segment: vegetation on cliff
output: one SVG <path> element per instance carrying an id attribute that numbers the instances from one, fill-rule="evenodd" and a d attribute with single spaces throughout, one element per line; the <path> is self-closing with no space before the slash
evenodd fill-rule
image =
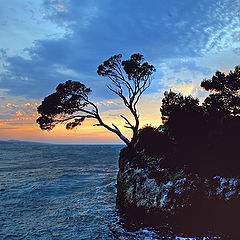
<path id="1" fill-rule="evenodd" d="M 152 157 L 161 158 L 160 166 L 171 169 L 183 169 L 186 171 L 196 172 L 208 176 L 220 175 L 225 176 L 240 176 L 240 165 L 238 148 L 239 144 L 240 128 L 240 67 L 236 66 L 234 71 L 227 74 L 218 71 L 212 78 L 201 82 L 201 87 L 210 92 L 210 94 L 201 105 L 199 99 L 189 96 L 184 96 L 171 90 L 164 93 L 161 109 L 163 124 L 158 129 L 148 126 L 140 130 L 139 134 L 137 147 L 139 152 L 143 152 L 148 157 Z"/>
<path id="2" fill-rule="evenodd" d="M 109 125 L 105 123 L 101 116 L 97 105 L 89 99 L 90 89 L 80 82 L 69 80 L 57 86 L 56 91 L 44 99 L 38 110 L 41 116 L 37 120 L 37 122 L 43 130 L 52 130 L 57 124 L 61 123 L 65 124 L 67 129 L 72 129 L 81 125 L 85 119 L 96 119 L 94 126 L 101 126 L 114 133 L 130 148 L 137 153 L 144 155 L 147 163 L 152 163 L 159 164 L 164 168 L 175 170 L 183 169 L 185 171 L 197 172 L 209 176 L 217 175 L 232 176 L 240 176 L 239 168 L 238 151 L 240 131 L 240 67 L 236 66 L 234 70 L 227 74 L 218 71 L 212 78 L 201 82 L 201 87 L 210 92 L 209 96 L 200 104 L 199 99 L 189 96 L 184 96 L 171 90 L 164 93 L 164 97 L 162 101 L 161 110 L 163 124 L 158 129 L 148 126 L 139 130 L 139 117 L 137 105 L 142 95 L 151 83 L 151 76 L 155 71 L 155 67 L 145 62 L 144 57 L 138 53 L 133 55 L 127 60 L 123 61 L 121 54 L 112 56 L 102 64 L 98 68 L 97 72 L 99 76 L 109 77 L 110 83 L 107 88 L 118 96 L 131 114 L 133 120 L 131 122 L 126 116 L 120 115 L 125 121 L 125 127 L 131 129 L 132 133 L 131 139 L 128 139 L 115 124 Z M 144 163 L 141 160 L 139 164 Z"/>

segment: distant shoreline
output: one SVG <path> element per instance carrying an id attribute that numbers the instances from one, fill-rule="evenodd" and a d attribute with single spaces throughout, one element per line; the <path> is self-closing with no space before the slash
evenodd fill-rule
<path id="1" fill-rule="evenodd" d="M 120 143 L 118 144 L 106 143 L 100 144 L 102 143 L 60 143 L 42 142 L 29 141 L 17 140 L 0 140 L 0 144 L 21 144 L 38 145 L 61 145 L 78 146 L 107 146 L 122 146 L 124 147 L 125 145 Z"/>

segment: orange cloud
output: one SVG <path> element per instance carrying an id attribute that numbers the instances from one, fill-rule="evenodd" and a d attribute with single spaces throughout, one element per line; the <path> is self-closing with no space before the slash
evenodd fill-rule
<path id="1" fill-rule="evenodd" d="M 23 114 L 21 111 L 16 111 L 16 117 L 20 117 L 24 115 Z"/>
<path id="2" fill-rule="evenodd" d="M 17 107 L 16 106 L 16 105 L 11 103 L 8 103 L 4 106 L 7 108 Z"/>
<path id="3" fill-rule="evenodd" d="M 113 133 L 102 127 L 93 126 L 96 122 L 95 120 L 87 119 L 84 121 L 82 125 L 72 130 L 66 130 L 64 125 L 58 125 L 51 131 L 42 131 L 37 124 L 36 121 L 39 115 L 37 113 L 36 108 L 39 104 L 33 101 L 33 102 L 26 101 L 17 105 L 11 110 L 15 110 L 11 118 L 0 120 L 0 125 L 1 139 L 15 139 L 44 142 L 67 143 L 79 143 L 77 144 L 97 143 L 101 144 L 108 143 L 122 143 L 120 139 Z M 118 115 L 122 114 L 128 118 L 133 122 L 133 119 L 128 110 L 118 103 L 117 99 L 112 99 L 100 104 L 102 107 L 101 115 L 104 122 L 111 126 L 113 123 L 117 125 L 124 135 L 131 139 L 132 131 L 124 127 L 125 121 Z M 159 126 L 161 122 L 160 114 L 159 110 L 161 101 L 158 95 L 154 96 L 151 94 L 143 97 L 139 105 L 139 109 L 141 126 L 148 124 L 155 126 Z M 9 102 L 7 106 L 11 107 L 15 104 Z"/>
<path id="4" fill-rule="evenodd" d="M 111 100 L 108 100 L 106 103 L 108 106 L 113 104 L 115 103 Z"/>
<path id="5" fill-rule="evenodd" d="M 197 83 L 184 83 L 186 84 L 182 84 L 176 85 L 176 87 L 172 90 L 176 90 L 178 91 L 184 95 L 186 96 L 188 95 L 197 96 L 197 93 L 200 87 L 197 86 Z"/>
<path id="6" fill-rule="evenodd" d="M 28 102 L 23 105 L 26 107 L 30 107 L 32 105 Z"/>
<path id="7" fill-rule="evenodd" d="M 0 124 L 1 139 L 15 139 L 33 141 L 47 142 L 64 143 L 74 143 L 78 144 L 97 143 L 101 144 L 108 143 L 117 143 L 115 144 L 122 143 L 115 134 L 110 132 L 103 127 L 91 126 L 96 122 L 93 120 L 85 121 L 82 126 L 77 127 L 76 129 L 70 130 L 66 130 L 64 125 L 59 125 L 55 127 L 52 131 L 44 131 L 40 129 L 36 122 L 38 116 L 36 113 L 28 115 L 23 116 L 21 112 L 17 112 L 15 118 L 2 120 Z M 110 126 L 111 120 L 107 118 L 107 122 Z"/>

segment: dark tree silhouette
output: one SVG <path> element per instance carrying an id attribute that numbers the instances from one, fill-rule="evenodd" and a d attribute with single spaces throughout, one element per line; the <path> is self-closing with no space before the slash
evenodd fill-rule
<path id="1" fill-rule="evenodd" d="M 178 167 L 182 167 L 186 165 L 190 166 L 191 165 L 198 161 L 199 152 L 202 152 L 200 146 L 203 142 L 205 131 L 205 122 L 204 113 L 202 108 L 199 104 L 199 99 L 195 98 L 191 96 L 184 96 L 180 93 L 176 93 L 171 90 L 169 92 L 165 92 L 162 102 L 161 110 L 162 118 L 164 125 L 165 129 L 165 134 L 172 140 L 174 148 L 172 148 L 171 158 L 166 159 L 162 162 L 165 166 Z"/>
<path id="2" fill-rule="evenodd" d="M 230 71 L 227 75 L 219 71 L 218 70 L 211 79 L 202 81 L 201 86 L 206 90 L 212 92 L 204 101 L 203 106 L 208 114 L 215 114 L 224 116 L 228 117 L 229 116 L 238 116 L 240 113 L 240 66 L 236 66 L 234 71 Z"/>
<path id="3" fill-rule="evenodd" d="M 154 66 L 150 65 L 144 61 L 143 55 L 139 54 L 133 54 L 129 60 L 122 61 L 122 55 L 120 54 L 111 57 L 98 67 L 97 73 L 101 76 L 106 76 L 111 80 L 111 84 L 107 87 L 114 93 L 121 98 L 125 106 L 128 108 L 134 119 L 134 123 L 131 123 L 129 119 L 122 115 L 120 115 L 126 122 L 125 127 L 132 129 L 132 136 L 131 140 L 124 136 L 116 125 L 108 126 L 101 118 L 97 105 L 90 101 L 88 96 L 91 91 L 92 90 L 79 82 L 68 80 L 67 82 L 57 85 L 56 92 L 46 97 L 42 103 L 38 108 L 38 112 L 42 115 L 37 120 L 37 122 L 43 130 L 51 130 L 59 123 L 65 123 L 68 130 L 80 125 L 87 118 L 97 119 L 97 123 L 93 126 L 102 126 L 114 133 L 128 146 L 132 146 L 136 143 L 139 124 L 139 116 L 137 110 L 137 104 L 141 96 L 150 85 L 151 81 L 151 76 L 155 70 Z"/>
<path id="4" fill-rule="evenodd" d="M 170 117 L 176 114 L 181 111 L 187 113 L 187 112 L 198 111 L 199 109 L 199 100 L 196 98 L 191 97 L 193 96 L 185 96 L 185 98 L 182 94 L 178 93 L 178 94 L 171 90 L 168 92 L 164 92 L 164 97 L 162 100 L 162 105 L 160 110 L 162 115 L 162 118 L 163 122 L 168 121 Z"/>
<path id="5" fill-rule="evenodd" d="M 240 176 L 240 163 L 238 155 L 240 128 L 240 67 L 236 66 L 234 71 L 230 71 L 229 75 L 217 71 L 211 79 L 202 81 L 201 86 L 206 90 L 212 92 L 204 101 L 202 105 L 199 104 L 199 100 L 189 96 L 183 96 L 172 91 L 165 92 L 161 107 L 162 119 L 164 123 L 165 134 L 169 137 L 173 144 L 172 151 L 168 158 L 164 158 L 161 164 L 166 167 L 173 168 L 187 169 L 191 172 L 196 172 L 208 176 L 220 175 L 225 176 Z M 154 132 L 152 138 L 156 135 Z M 147 137 L 151 139 L 151 135 Z"/>
<path id="6" fill-rule="evenodd" d="M 143 153 L 148 156 L 164 156 L 168 155 L 171 150 L 171 142 L 166 134 L 165 134 L 157 128 L 152 127 L 151 125 L 147 125 L 139 130 L 138 139 L 136 146 L 138 151 Z"/>

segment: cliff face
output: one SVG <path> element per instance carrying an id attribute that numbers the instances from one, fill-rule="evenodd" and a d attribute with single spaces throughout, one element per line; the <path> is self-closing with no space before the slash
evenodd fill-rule
<path id="1" fill-rule="evenodd" d="M 152 161 L 147 162 L 148 159 L 144 159 L 140 156 L 134 155 L 128 155 L 127 150 L 123 150 L 120 155 L 119 164 L 119 171 L 117 181 L 117 205 L 123 209 L 140 209 L 147 213 L 151 213 L 175 217 L 184 216 L 184 222 L 188 216 L 187 214 L 192 215 L 188 218 L 195 217 L 204 218 L 208 216 L 209 224 L 215 222 L 219 218 L 234 222 L 240 213 L 240 178 L 225 178 L 220 176 L 216 176 L 209 179 L 201 177 L 196 174 L 186 174 L 182 171 L 173 173 L 168 170 L 159 168 L 159 165 Z"/>

